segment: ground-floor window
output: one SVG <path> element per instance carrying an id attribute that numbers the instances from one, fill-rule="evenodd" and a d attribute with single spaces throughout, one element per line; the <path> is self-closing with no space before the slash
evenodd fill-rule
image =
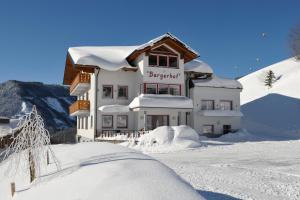
<path id="1" fill-rule="evenodd" d="M 93 128 L 93 115 L 91 115 L 90 120 L 90 127 Z"/>
<path id="2" fill-rule="evenodd" d="M 214 131 L 214 126 L 212 125 L 203 125 L 203 131 L 202 129 L 203 134 L 212 134 Z"/>
<path id="3" fill-rule="evenodd" d="M 126 115 L 117 115 L 117 128 L 127 128 L 128 126 L 128 116 Z"/>
<path id="4" fill-rule="evenodd" d="M 87 131 L 88 127 L 88 117 L 89 116 L 85 117 L 85 128 Z"/>
<path id="5" fill-rule="evenodd" d="M 147 115 L 146 122 L 146 126 L 148 130 L 152 130 L 160 126 L 169 126 L 169 116 L 167 115 Z"/>
<path id="6" fill-rule="evenodd" d="M 102 127 L 105 128 L 113 128 L 113 116 L 111 115 L 102 115 Z"/>
<path id="7" fill-rule="evenodd" d="M 227 134 L 227 133 L 231 132 L 231 125 L 223 125 L 223 134 Z"/>

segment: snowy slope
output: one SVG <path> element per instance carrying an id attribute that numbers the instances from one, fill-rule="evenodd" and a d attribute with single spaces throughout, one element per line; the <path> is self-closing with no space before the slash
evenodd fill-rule
<path id="1" fill-rule="evenodd" d="M 294 58 L 290 58 L 274 64 L 259 70 L 241 78 L 239 80 L 242 84 L 244 88 L 241 94 L 241 104 L 245 104 L 254 100 L 260 98 L 269 94 L 274 93 L 295 98 L 300 98 L 300 88 L 299 90 L 300 82 L 300 61 L 297 62 Z M 264 80 L 265 74 L 268 70 L 272 70 L 279 79 L 274 83 L 273 87 L 269 89 L 265 86 L 263 82 Z"/>
<path id="2" fill-rule="evenodd" d="M 31 110 L 34 104 L 44 119 L 47 129 L 52 133 L 62 129 L 69 128 L 75 126 L 75 119 L 70 117 L 68 113 L 68 109 L 71 103 L 75 101 L 75 97 L 71 97 L 69 94 L 69 91 L 67 87 L 59 85 L 55 85 L 45 84 L 38 82 L 23 82 L 13 80 L 15 81 L 8 81 L 0 84 L 0 116 L 4 116 L 17 119 L 23 115 Z"/>
<path id="3" fill-rule="evenodd" d="M 40 180 L 30 185 L 28 183 L 28 176 L 21 175 L 17 176 L 14 180 L 5 176 L 7 163 L 0 165 L 0 200 L 11 200 L 9 187 L 11 181 L 16 181 L 17 191 L 14 200 L 36 200 L 40 199 L 47 200 L 93 200 L 97 199 L 114 200 L 169 200 L 183 200 L 181 199 L 195 200 L 204 199 L 191 186 L 170 169 L 153 158 L 121 146 L 105 143 L 82 143 L 74 145 L 62 145 L 52 146 L 57 157 L 62 162 L 62 170 L 57 172 L 50 168 L 55 165 L 51 163 Z"/>
<path id="4" fill-rule="evenodd" d="M 300 125 L 299 121 L 300 117 L 300 62 L 297 62 L 294 58 L 290 58 L 257 71 L 238 80 L 243 84 L 243 89 L 241 96 L 242 111 L 244 115 L 243 120 L 243 126 L 249 131 L 255 133 L 262 132 L 266 133 L 277 134 L 277 136 L 281 136 L 291 134 L 298 138 L 300 137 Z M 272 88 L 269 88 L 264 85 L 264 80 L 265 74 L 268 70 L 272 70 L 275 74 L 278 80 L 274 84 Z"/>

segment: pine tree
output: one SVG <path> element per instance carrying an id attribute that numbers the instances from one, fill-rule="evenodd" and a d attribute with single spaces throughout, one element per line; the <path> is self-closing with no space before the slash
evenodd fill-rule
<path id="1" fill-rule="evenodd" d="M 46 154 L 50 152 L 56 166 L 58 170 L 60 167 L 59 163 L 54 154 L 50 146 L 50 136 L 48 130 L 44 126 L 43 118 L 39 115 L 35 106 L 34 105 L 32 111 L 24 116 L 19 122 L 16 129 L 15 129 L 13 141 L 4 153 L 4 159 L 5 159 L 11 156 L 11 165 L 8 170 L 14 170 L 15 174 L 19 170 L 29 170 L 30 182 L 32 182 L 41 175 L 41 167 L 47 165 Z"/>
<path id="2" fill-rule="evenodd" d="M 276 77 L 273 71 L 271 70 L 269 70 L 266 74 L 265 80 L 264 82 L 266 87 L 267 85 L 270 89 L 272 87 L 274 82 L 276 81 Z"/>

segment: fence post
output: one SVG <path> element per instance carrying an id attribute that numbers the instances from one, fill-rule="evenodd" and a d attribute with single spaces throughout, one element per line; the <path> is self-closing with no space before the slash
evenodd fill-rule
<path id="1" fill-rule="evenodd" d="M 14 195 L 16 190 L 15 185 L 15 183 L 13 181 L 11 184 L 11 192 L 12 198 Z"/>

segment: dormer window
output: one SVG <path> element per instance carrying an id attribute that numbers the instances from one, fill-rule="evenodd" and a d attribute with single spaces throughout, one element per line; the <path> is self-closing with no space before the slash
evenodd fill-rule
<path id="1" fill-rule="evenodd" d="M 149 66 L 154 67 L 165 67 L 174 68 L 178 68 L 178 54 L 176 53 L 172 50 L 163 45 L 151 50 L 148 55 L 149 59 Z"/>
<path id="2" fill-rule="evenodd" d="M 178 68 L 178 60 L 177 56 L 161 55 L 156 55 L 152 54 L 150 55 L 149 56 L 149 66 L 154 67 L 165 67 L 174 68 Z"/>

